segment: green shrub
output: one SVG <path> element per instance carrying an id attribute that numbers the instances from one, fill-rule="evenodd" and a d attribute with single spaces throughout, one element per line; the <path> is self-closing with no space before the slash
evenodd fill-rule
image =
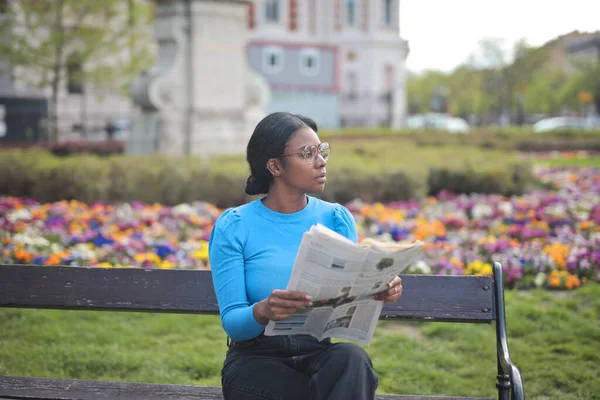
<path id="1" fill-rule="evenodd" d="M 45 151 L 31 150 L 27 151 L 4 151 L 0 153 L 0 195 L 29 196 L 43 202 L 77 199 L 89 203 L 96 201 L 111 202 L 128 202 L 137 201 L 173 205 L 200 200 L 210 202 L 222 208 L 241 204 L 251 199 L 243 192 L 248 173 L 243 157 L 218 157 L 207 163 L 195 158 L 158 155 L 146 156 L 107 156 L 79 155 L 67 157 L 57 157 Z M 383 141 L 368 141 L 368 143 L 335 143 L 336 155 L 327 166 L 329 178 L 326 191 L 318 196 L 327 200 L 342 203 L 358 198 L 368 202 L 406 200 L 446 190 L 462 193 L 474 192 L 511 194 L 525 192 L 535 181 L 529 164 L 503 152 L 482 150 L 471 147 L 446 146 L 421 148 L 411 143 L 393 144 Z"/>
<path id="2" fill-rule="evenodd" d="M 331 202 L 345 203 L 357 198 L 367 202 L 373 202 L 377 201 L 386 202 L 397 200 L 405 200 L 418 197 L 423 193 L 423 189 L 418 181 L 411 177 L 404 171 L 397 169 L 375 174 L 370 174 L 357 168 L 352 169 L 346 168 L 331 174 L 331 176 L 328 180 L 326 191 L 322 194 L 318 196 Z"/>
<path id="3" fill-rule="evenodd" d="M 508 127 L 498 128 L 473 128 L 469 134 L 453 134 L 445 132 L 430 130 L 395 130 L 387 128 L 359 128 L 332 130 L 324 130 L 319 134 L 323 140 L 336 140 L 345 139 L 349 141 L 364 141 L 381 139 L 411 142 L 420 147 L 471 146 L 486 149 L 529 151 L 582 150 L 600 150 L 600 130 L 580 130 L 566 129 L 541 133 L 534 133 L 531 127 Z"/>
<path id="4" fill-rule="evenodd" d="M 503 169 L 476 169 L 469 166 L 462 169 L 434 168 L 430 168 L 427 180 L 428 195 L 436 195 L 442 191 L 448 191 L 456 193 L 476 193 L 491 194 L 495 193 L 509 196 L 522 194 L 537 184 L 531 170 L 531 167 L 524 163 L 519 163 Z"/>

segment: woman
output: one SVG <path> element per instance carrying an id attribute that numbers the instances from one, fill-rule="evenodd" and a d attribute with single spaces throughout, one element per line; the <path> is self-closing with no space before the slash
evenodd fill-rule
<path id="1" fill-rule="evenodd" d="M 318 222 L 356 242 L 358 238 L 354 218 L 344 206 L 323 201 L 306 195 L 324 191 L 326 180 L 326 165 L 331 149 L 327 143 L 321 143 L 317 135 L 317 124 L 308 117 L 279 112 L 269 115 L 258 124 L 247 146 L 247 158 L 251 173 L 245 190 L 248 195 L 267 194 L 261 198 L 244 205 L 226 210 L 217 220 L 211 234 L 209 252 L 214 284 L 223 327 L 231 340 L 222 371 L 222 385 L 225 399 L 283 399 L 287 400 L 326 399 L 373 399 L 378 380 L 370 359 L 364 350 L 357 345 L 346 343 L 332 344 L 328 338 L 320 342 L 309 335 L 265 336 L 263 332 L 268 322 L 287 319 L 295 313 L 296 308 L 311 305 L 309 294 L 285 290 L 303 234 Z M 397 278 L 390 283 L 390 289 L 374 298 L 390 303 L 397 300 L 402 294 L 401 280 Z"/>

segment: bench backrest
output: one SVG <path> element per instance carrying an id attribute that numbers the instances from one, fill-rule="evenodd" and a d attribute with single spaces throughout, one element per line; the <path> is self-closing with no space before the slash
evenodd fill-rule
<path id="1" fill-rule="evenodd" d="M 57 267 L 26 265 L 0 265 L 0 307 L 82 310 L 91 310 L 215 314 L 219 313 L 210 271 L 121 269 L 70 267 L 61 266 Z M 492 277 L 459 276 L 402 275 L 404 291 L 400 301 L 384 307 L 380 318 L 421 319 L 440 321 L 478 322 L 488 323 L 497 318 L 493 297 L 494 287 Z"/>

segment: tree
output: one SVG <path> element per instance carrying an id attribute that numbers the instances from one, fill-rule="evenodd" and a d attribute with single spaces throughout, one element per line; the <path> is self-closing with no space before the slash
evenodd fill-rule
<path id="1" fill-rule="evenodd" d="M 410 74 L 407 79 L 407 90 L 408 108 L 410 114 L 422 113 L 430 111 L 431 109 L 435 88 L 445 86 L 447 80 L 448 74 L 440 71 L 426 71 L 421 75 Z"/>
<path id="2" fill-rule="evenodd" d="M 567 81 L 567 77 L 563 72 L 549 67 L 545 67 L 537 71 L 532 75 L 527 84 L 527 92 L 524 103 L 525 111 L 531 114 L 537 113 L 553 115 L 560 113 L 561 109 L 565 104 L 560 98 L 560 94 L 564 87 Z"/>
<path id="3" fill-rule="evenodd" d="M 3 60 L 15 68 L 15 77 L 26 84 L 42 89 L 50 88 L 50 104 L 49 127 L 52 141 L 58 140 L 57 106 L 60 87 L 66 80 L 66 72 L 70 69 L 69 84 L 88 82 L 93 83 L 102 83 L 104 87 L 125 90 L 139 72 L 153 63 L 148 30 L 152 20 L 151 3 L 141 0 L 23 0 L 12 2 L 7 17 L 0 28 L 0 52 Z"/>

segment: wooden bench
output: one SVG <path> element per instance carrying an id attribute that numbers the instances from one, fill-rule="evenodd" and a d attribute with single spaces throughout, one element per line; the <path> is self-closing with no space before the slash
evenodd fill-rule
<path id="1" fill-rule="evenodd" d="M 180 313 L 199 314 L 219 314 L 210 271 L 121 269 L 11 265 L 0 265 L 0 307 L 50 309 Z M 380 319 L 393 319 L 480 323 L 496 322 L 497 378 L 498 399 L 503 400 L 524 398 L 523 384 L 519 370 L 510 360 L 507 342 L 501 266 L 497 262 L 494 266 L 494 277 L 403 275 L 404 294 L 399 302 L 384 307 Z M 221 388 L 180 385 L 153 384 L 5 376 L 0 378 L 0 398 L 21 399 L 72 399 L 93 400 L 108 399 L 173 400 L 222 399 Z M 377 395 L 378 400 L 440 399 L 449 400 L 460 398 L 404 395 Z"/>

